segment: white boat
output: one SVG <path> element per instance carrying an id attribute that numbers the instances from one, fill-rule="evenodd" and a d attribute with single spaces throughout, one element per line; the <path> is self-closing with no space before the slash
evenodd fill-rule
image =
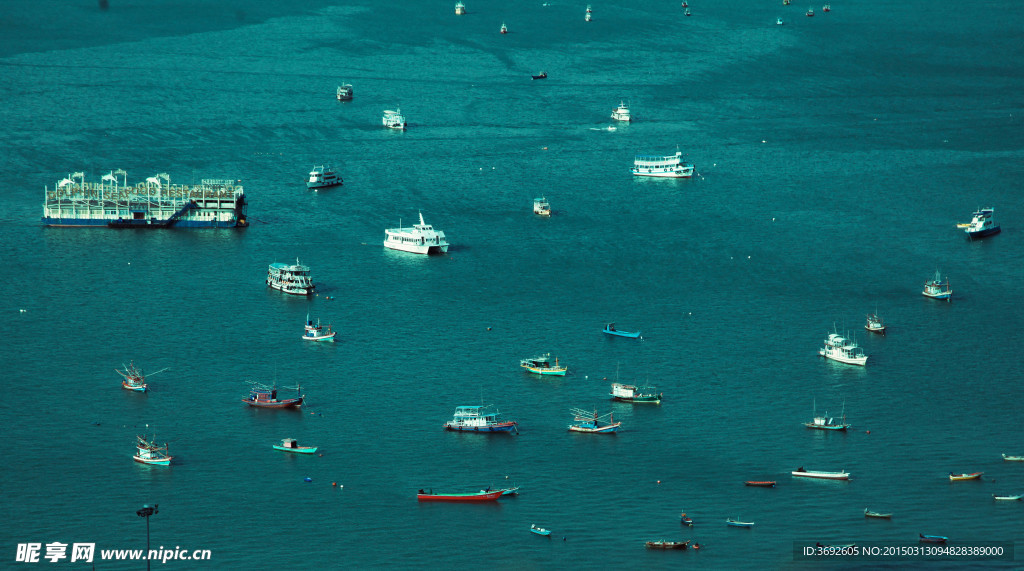
<path id="1" fill-rule="evenodd" d="M 1020 495 L 999 495 L 993 494 L 994 500 L 999 501 L 1021 501 L 1024 497 L 1024 496 Z"/>
<path id="2" fill-rule="evenodd" d="M 865 329 L 871 332 L 880 333 L 884 335 L 886 327 L 883 322 L 880 316 L 877 315 L 877 309 L 875 314 L 867 314 L 866 319 Z"/>
<path id="3" fill-rule="evenodd" d="M 825 341 L 825 346 L 819 350 L 819 355 L 831 359 L 844 363 L 863 366 L 865 365 L 868 357 L 865 355 L 863 350 L 856 343 L 841 336 L 836 333 L 831 333 Z"/>
<path id="4" fill-rule="evenodd" d="M 315 286 L 312 281 L 309 267 L 300 264 L 297 258 L 294 265 L 276 262 L 269 265 L 267 280 L 267 285 L 282 292 L 295 295 L 309 295 L 315 291 Z"/>
<path id="5" fill-rule="evenodd" d="M 430 225 L 425 224 L 422 213 L 419 213 L 419 223 L 410 228 L 401 226 L 397 228 L 385 229 L 384 247 L 419 254 L 443 253 L 448 251 L 449 244 L 443 231 L 437 230 Z"/>
<path id="6" fill-rule="evenodd" d="M 792 476 L 797 477 L 801 477 L 822 479 L 843 480 L 849 480 L 850 474 L 844 471 L 836 472 L 808 471 L 801 467 L 798 470 L 791 472 Z"/>
<path id="7" fill-rule="evenodd" d="M 503 22 L 500 29 L 500 33 L 503 34 L 507 34 L 508 32 L 508 30 L 506 24 Z"/>
<path id="8" fill-rule="evenodd" d="M 326 188 L 335 186 L 339 186 L 343 184 L 343 180 L 331 167 L 321 166 L 316 166 L 310 171 L 307 183 L 307 189 L 315 189 Z"/>
<path id="9" fill-rule="evenodd" d="M 619 106 L 612 111 L 611 118 L 618 121 L 630 122 L 631 118 L 630 111 L 628 105 L 623 102 L 620 102 Z"/>
<path id="10" fill-rule="evenodd" d="M 950 302 L 952 293 L 947 277 L 945 282 L 942 282 L 939 271 L 936 271 L 934 279 L 926 281 L 922 295 L 935 299 L 944 299 Z"/>
<path id="11" fill-rule="evenodd" d="M 811 17 L 815 16 L 814 15 L 814 12 L 812 8 L 809 8 L 807 12 L 806 11 L 806 16 Z"/>
<path id="12" fill-rule="evenodd" d="M 455 14 L 458 15 L 462 15 L 466 14 L 466 8 L 463 2 L 460 1 L 455 4 Z"/>
<path id="13" fill-rule="evenodd" d="M 782 18 L 780 16 L 778 19 L 777 17 L 776 25 L 784 25 L 784 22 Z"/>
<path id="14" fill-rule="evenodd" d="M 542 216 L 547 217 L 551 216 L 551 211 L 550 206 L 545 197 L 539 198 L 534 198 L 533 212 L 538 215 Z"/>
<path id="15" fill-rule="evenodd" d="M 589 12 L 588 11 L 585 15 L 585 21 L 588 22 L 592 21 L 592 14 Z"/>
<path id="16" fill-rule="evenodd" d="M 326 342 L 334 342 L 336 333 L 329 324 L 325 329 L 321 324 L 319 318 L 314 325 L 308 314 L 304 329 L 304 333 L 302 339 L 309 341 Z"/>
<path id="17" fill-rule="evenodd" d="M 979 238 L 999 233 L 1001 229 L 994 219 L 994 208 L 984 208 L 974 212 L 971 222 L 964 224 L 958 224 L 957 227 L 963 229 L 969 238 Z"/>
<path id="18" fill-rule="evenodd" d="M 353 97 L 353 89 L 352 85 L 348 84 L 345 84 L 338 86 L 336 96 L 339 101 L 351 100 Z"/>
<path id="19" fill-rule="evenodd" d="M 1007 455 L 1003 452 L 1002 457 L 1005 461 L 1011 461 L 1024 462 L 1024 456 L 1021 456 Z"/>
<path id="20" fill-rule="evenodd" d="M 638 176 L 681 178 L 689 178 L 693 176 L 695 168 L 693 164 L 682 162 L 682 152 L 678 151 L 673 155 L 636 155 L 632 169 L 633 175 Z"/>
<path id="21" fill-rule="evenodd" d="M 401 113 L 400 109 L 394 110 L 385 110 L 383 113 L 382 122 L 385 127 L 398 130 L 405 130 L 407 126 L 406 119 Z"/>

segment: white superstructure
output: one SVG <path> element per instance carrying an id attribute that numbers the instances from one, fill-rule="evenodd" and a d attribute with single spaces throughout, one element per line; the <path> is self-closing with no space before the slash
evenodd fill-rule
<path id="1" fill-rule="evenodd" d="M 405 130 L 407 125 L 405 118 L 401 113 L 400 109 L 394 110 L 385 110 L 383 113 L 382 122 L 385 127 L 398 130 Z"/>
<path id="2" fill-rule="evenodd" d="M 695 168 L 693 164 L 683 162 L 682 153 L 678 151 L 673 155 L 635 155 L 632 175 L 639 176 L 680 178 L 689 178 L 693 176 Z"/>
<path id="3" fill-rule="evenodd" d="M 437 230 L 430 225 L 426 225 L 420 212 L 419 217 L 419 223 L 410 228 L 404 227 L 385 229 L 385 237 L 383 245 L 387 248 L 420 254 L 425 254 L 441 252 L 447 252 L 449 244 L 443 231 Z"/>
<path id="4" fill-rule="evenodd" d="M 819 355 L 841 362 L 849 364 L 864 366 L 868 358 L 860 347 L 856 343 L 834 333 L 828 335 L 823 348 L 819 349 Z"/>
<path id="5" fill-rule="evenodd" d="M 307 186 L 308 189 L 315 189 L 343 185 L 343 179 L 329 166 L 320 165 L 315 167 L 310 171 Z"/>
<path id="6" fill-rule="evenodd" d="M 612 113 L 610 117 L 618 121 L 630 122 L 631 118 L 630 111 L 628 105 L 621 101 L 619 105 Z"/>
<path id="7" fill-rule="evenodd" d="M 458 15 L 462 15 L 466 14 L 466 8 L 463 2 L 460 1 L 455 4 L 455 14 Z"/>
<path id="8" fill-rule="evenodd" d="M 340 101 L 349 100 L 353 99 L 353 86 L 349 84 L 346 84 L 338 86 L 336 94 L 338 100 Z"/>
<path id="9" fill-rule="evenodd" d="M 282 292 L 294 295 L 309 295 L 316 290 L 312 280 L 309 267 L 300 264 L 298 258 L 295 265 L 273 262 L 268 268 L 267 285 Z"/>

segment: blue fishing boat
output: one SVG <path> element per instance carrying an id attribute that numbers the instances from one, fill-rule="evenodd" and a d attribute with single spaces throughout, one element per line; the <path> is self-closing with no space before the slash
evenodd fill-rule
<path id="1" fill-rule="evenodd" d="M 535 526 L 536 525 L 532 524 L 531 525 L 530 531 L 535 534 L 543 536 L 551 536 L 551 531 L 547 529 Z"/>
<path id="2" fill-rule="evenodd" d="M 605 333 L 611 335 L 624 337 L 631 338 L 639 338 L 642 332 L 638 331 L 630 331 L 618 330 L 615 325 L 615 323 L 607 323 L 603 331 Z"/>
<path id="3" fill-rule="evenodd" d="M 161 446 L 155 442 L 155 437 L 151 441 L 144 436 L 137 436 L 137 453 L 132 457 L 136 462 L 151 465 L 169 466 L 173 457 L 168 454 L 168 446 L 166 442 Z"/>
<path id="4" fill-rule="evenodd" d="M 688 516 L 685 512 L 683 512 L 680 517 L 681 519 L 681 523 L 688 526 L 692 527 L 694 522 L 692 518 Z"/>
<path id="5" fill-rule="evenodd" d="M 919 534 L 919 542 L 928 543 L 945 543 L 948 541 L 948 537 L 944 536 L 932 535 L 927 535 Z"/>
<path id="6" fill-rule="evenodd" d="M 755 525 L 754 522 L 744 522 L 733 518 L 729 518 L 726 520 L 727 526 L 748 528 L 752 528 Z"/>
<path id="7" fill-rule="evenodd" d="M 935 299 L 944 299 L 950 302 L 952 293 L 947 276 L 945 283 L 941 279 L 940 274 L 937 270 L 934 279 L 926 281 L 922 294 L 927 297 Z"/>
<path id="8" fill-rule="evenodd" d="M 569 425 L 568 430 L 576 432 L 595 433 L 615 433 L 620 427 L 622 422 L 614 422 L 613 413 L 599 416 L 596 410 L 592 412 L 576 408 L 570 409 L 574 417 L 575 424 Z M 609 420 L 606 422 L 602 421 L 605 417 Z"/>
<path id="9" fill-rule="evenodd" d="M 499 420 L 499 413 L 486 411 L 487 406 L 457 406 L 452 420 L 446 422 L 444 426 L 445 430 L 469 432 L 513 432 L 518 433 L 518 423 L 514 421 L 505 421 Z"/>
<path id="10" fill-rule="evenodd" d="M 300 446 L 295 439 L 290 438 L 286 438 L 282 440 L 281 444 L 276 444 L 272 445 L 274 449 L 289 452 L 304 454 L 313 454 L 317 452 L 318 447 L 312 446 Z"/>

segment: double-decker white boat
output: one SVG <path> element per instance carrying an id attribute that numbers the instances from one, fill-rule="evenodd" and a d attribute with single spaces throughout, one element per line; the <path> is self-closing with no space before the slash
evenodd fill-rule
<path id="1" fill-rule="evenodd" d="M 329 166 L 320 165 L 315 167 L 310 171 L 307 183 L 307 189 L 315 189 L 326 188 L 335 186 L 339 186 L 343 184 L 343 179 Z"/>
<path id="2" fill-rule="evenodd" d="M 868 357 L 864 353 L 863 349 L 854 342 L 835 333 L 828 335 L 823 348 L 819 349 L 819 355 L 831 359 L 844 363 L 863 366 L 865 365 Z"/>
<path id="3" fill-rule="evenodd" d="M 633 175 L 638 176 L 681 178 L 689 178 L 693 176 L 695 169 L 693 164 L 683 162 L 682 153 L 678 151 L 673 155 L 636 155 L 632 169 Z"/>
<path id="4" fill-rule="evenodd" d="M 999 233 L 1001 229 L 994 219 L 994 208 L 988 208 L 980 209 L 974 213 L 970 223 L 958 224 L 957 227 L 963 229 L 969 238 L 979 238 Z"/>
<path id="5" fill-rule="evenodd" d="M 309 266 L 301 265 L 297 258 L 294 265 L 276 262 L 269 265 L 267 280 L 267 285 L 282 292 L 294 295 L 309 295 L 315 291 L 315 286 L 312 281 Z"/>
<path id="6" fill-rule="evenodd" d="M 630 111 L 628 105 L 623 102 L 620 102 L 619 106 L 612 111 L 611 118 L 618 121 L 630 122 L 631 118 Z"/>
<path id="7" fill-rule="evenodd" d="M 382 122 L 385 127 L 397 130 L 406 130 L 407 124 L 405 117 L 401 113 L 400 109 L 394 110 L 385 110 L 383 113 Z"/>
<path id="8" fill-rule="evenodd" d="M 397 228 L 385 229 L 385 238 L 383 243 L 386 248 L 420 254 L 443 253 L 448 251 L 449 244 L 443 231 L 437 230 L 430 225 L 425 224 L 422 213 L 419 213 L 419 223 L 410 228 L 401 226 Z"/>

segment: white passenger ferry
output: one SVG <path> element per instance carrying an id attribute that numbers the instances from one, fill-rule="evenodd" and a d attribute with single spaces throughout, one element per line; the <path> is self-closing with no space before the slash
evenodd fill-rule
<path id="1" fill-rule="evenodd" d="M 639 176 L 680 178 L 689 178 L 693 176 L 695 168 L 693 164 L 683 162 L 682 153 L 678 151 L 673 155 L 635 155 L 632 175 Z"/>
<path id="2" fill-rule="evenodd" d="M 612 118 L 618 121 L 630 122 L 631 118 L 630 111 L 628 105 L 621 101 L 620 104 L 617 108 L 612 111 L 611 118 Z"/>
<path id="3" fill-rule="evenodd" d="M 309 295 L 315 291 L 315 286 L 312 281 L 309 267 L 300 264 L 298 258 L 296 264 L 274 263 L 270 264 L 267 279 L 267 285 L 282 292 L 295 295 Z"/>
<path id="4" fill-rule="evenodd" d="M 426 225 L 420 212 L 419 217 L 419 223 L 410 228 L 404 227 L 385 229 L 385 238 L 383 244 L 386 248 L 420 254 L 443 253 L 448 251 L 449 244 L 443 231 L 436 230 L 430 225 Z"/>
<path id="5" fill-rule="evenodd" d="M 339 101 L 345 101 L 353 99 L 353 86 L 349 84 L 340 85 L 337 89 L 336 96 Z"/>
<path id="6" fill-rule="evenodd" d="M 343 185 L 343 180 L 332 168 L 322 165 L 314 167 L 309 174 L 309 178 L 307 184 L 307 189 L 317 189 Z"/>
<path id="7" fill-rule="evenodd" d="M 831 359 L 844 363 L 863 366 L 865 365 L 868 358 L 860 347 L 856 343 L 838 335 L 836 332 L 828 335 L 823 348 L 819 350 L 819 355 Z"/>
<path id="8" fill-rule="evenodd" d="M 395 110 L 384 110 L 382 121 L 384 126 L 391 129 L 401 130 L 405 131 L 407 123 L 399 108 Z"/>

